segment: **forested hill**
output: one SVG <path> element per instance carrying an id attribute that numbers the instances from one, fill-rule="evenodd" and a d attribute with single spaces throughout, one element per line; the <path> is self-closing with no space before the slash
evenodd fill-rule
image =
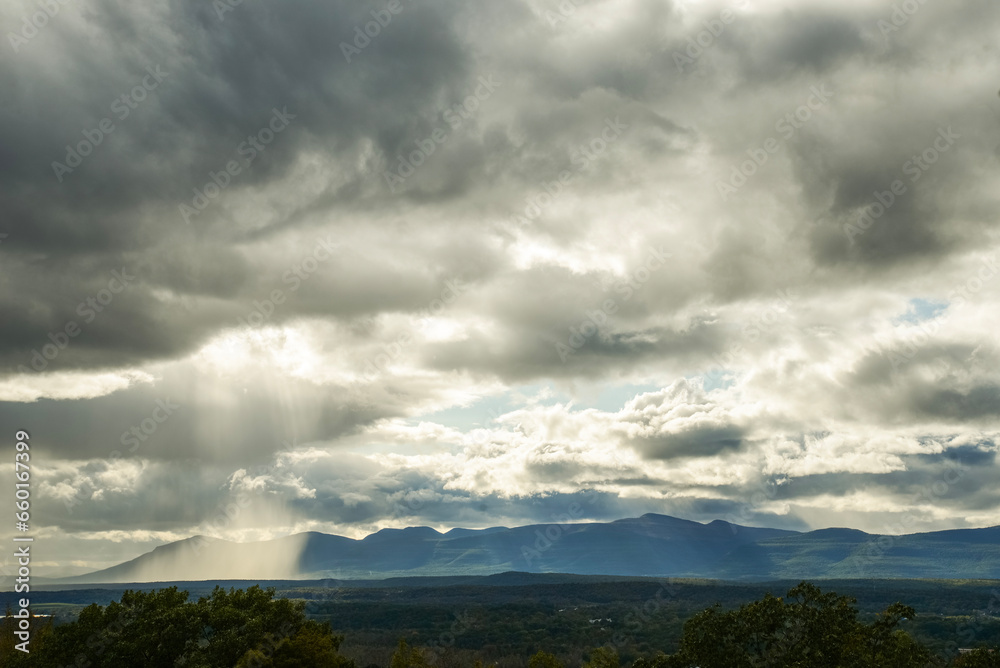
<path id="1" fill-rule="evenodd" d="M 386 529 L 359 540 L 319 533 L 305 533 L 257 543 L 237 543 L 199 537 L 164 545 L 135 559 L 102 571 L 57 581 L 66 584 L 243 579 L 354 578 L 441 575 L 484 575 L 509 571 L 642 576 L 699 577 L 732 580 L 760 580 L 810 578 L 1000 578 L 1000 527 L 956 530 L 898 536 L 880 536 L 849 529 L 826 529 L 803 533 L 777 529 L 745 527 L 717 520 L 707 524 L 649 513 L 640 517 L 609 522 L 496 527 L 478 530 L 454 529 L 443 534 L 429 527 Z"/>

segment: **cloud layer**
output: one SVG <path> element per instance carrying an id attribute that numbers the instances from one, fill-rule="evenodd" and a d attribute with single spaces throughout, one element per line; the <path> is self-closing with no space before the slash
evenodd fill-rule
<path id="1" fill-rule="evenodd" d="M 996 524 L 1000 406 L 997 209 L 1000 114 L 996 3 L 917 4 L 910 14 L 874 1 L 711 3 L 658 0 L 478 3 L 410 2 L 161 3 L 147 7 L 94 0 L 67 4 L 32 31 L 33 2 L 6 2 L 0 16 L 10 31 L 0 65 L 0 206 L 5 212 L 0 249 L 0 423 L 32 432 L 39 528 L 52 553 L 45 563 L 52 575 L 103 566 L 191 533 L 258 539 L 312 528 L 358 536 L 387 525 L 482 526 L 548 521 L 583 497 L 591 520 L 654 512 L 802 529 L 845 525 L 879 533 Z M 225 512 L 243 494 L 254 511 Z"/>

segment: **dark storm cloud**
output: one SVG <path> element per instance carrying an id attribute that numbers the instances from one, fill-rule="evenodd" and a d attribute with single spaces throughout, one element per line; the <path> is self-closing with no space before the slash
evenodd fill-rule
<path id="1" fill-rule="evenodd" d="M 937 259 L 951 249 L 961 238 L 963 230 L 941 224 L 954 215 L 952 195 L 956 186 L 964 180 L 955 164 L 935 167 L 921 160 L 921 153 L 930 151 L 936 162 L 956 156 L 938 152 L 933 145 L 935 141 L 951 150 L 952 146 L 940 137 L 941 130 L 947 135 L 951 124 L 937 128 L 927 125 L 922 128 L 923 141 L 913 141 L 914 131 L 898 139 L 900 145 L 893 152 L 884 134 L 878 145 L 878 155 L 874 154 L 874 143 L 857 144 L 856 148 L 823 146 L 814 141 L 804 142 L 795 153 L 802 160 L 803 174 L 815 174 L 817 181 L 836 184 L 831 205 L 822 215 L 829 215 L 829 224 L 814 227 L 810 240 L 816 261 L 825 264 L 850 263 L 882 269 L 910 260 Z M 902 185 L 899 195 L 892 192 L 893 183 Z M 870 127 L 867 132 L 882 132 L 880 128 Z M 949 137 L 953 143 L 962 139 Z"/>
<path id="2" fill-rule="evenodd" d="M 550 22 L 566 3 L 402 1 L 402 10 L 357 52 L 343 52 L 383 2 L 245 0 L 219 17 L 216 3 L 95 1 L 65 7 L 34 40 L 0 59 L 0 234 L 0 390 L 0 423 L 31 427 L 50 471 L 42 514 L 63 531 L 193 531 L 234 494 L 249 490 L 271 512 L 258 527 L 273 532 L 299 522 L 367 531 L 389 524 L 484 525 L 546 522 L 579 501 L 594 520 L 651 512 L 787 527 L 878 522 L 905 507 L 954 523 L 982 521 L 997 506 L 995 432 L 1000 409 L 994 285 L 977 273 L 996 242 L 998 3 L 929 4 L 890 30 L 894 7 L 875 2 L 747 2 L 687 67 L 675 60 L 725 6 L 655 0 L 592 0 Z M 287 108 L 288 124 L 188 225 L 179 211 L 275 114 Z M 917 298 L 943 304 L 942 327 L 911 348 L 912 328 L 898 319 Z M 107 117 L 116 126 L 72 172 L 55 174 L 52 166 Z M 778 146 L 735 193 L 723 200 L 715 184 L 756 155 L 770 136 Z M 485 444 L 468 432 L 469 407 L 495 401 L 513 412 L 490 423 Z M 386 178 L 437 132 L 444 138 L 401 185 Z M 907 189 L 857 234 L 850 229 L 898 179 Z M 957 463 L 962 479 L 928 500 L 917 499 Z M 923 157 L 950 127 L 958 137 L 932 161 Z M 511 221 L 544 195 L 551 200 L 525 223 Z M 778 124 L 803 109 L 809 117 L 788 134 Z M 113 271 L 133 276 L 124 290 L 110 289 Z M 60 334 L 72 320 L 82 331 L 63 347 Z M 40 372 L 17 373 L 58 348 Z M 819 86 L 831 93 L 820 105 L 804 107 Z M 157 401 L 181 406 L 161 423 Z M 85 490 L 72 514 L 60 504 Z M 643 269 L 653 251 L 668 258 Z M 552 387 L 567 403 L 551 406 Z"/>
<path id="3" fill-rule="evenodd" d="M 233 182 L 233 191 L 252 189 L 284 176 L 304 149 L 354 162 L 363 139 L 392 156 L 446 103 L 457 99 L 467 85 L 465 45 L 450 27 L 458 9 L 446 4 L 410 4 L 354 62 L 347 63 L 339 45 L 370 17 L 368 8 L 352 3 L 293 2 L 277 7 L 250 2 L 219 19 L 210 5 L 175 2 L 151 10 L 102 1 L 75 24 L 69 11 L 37 40 L 61 39 L 61 48 L 32 53 L 46 68 L 31 67 L 27 57 L 3 59 L 0 76 L 14 94 L 3 110 L 0 203 L 10 224 L 10 250 L 22 254 L 23 262 L 5 262 L 2 271 L 9 280 L 3 344 L 10 369 L 74 317 L 77 304 L 102 286 L 111 268 L 145 269 L 135 286 L 87 332 L 86 341 L 62 357 L 72 367 L 135 363 L 184 351 L 226 321 L 216 309 L 171 312 L 150 293 L 160 287 L 186 295 L 233 299 L 248 279 L 246 259 L 222 244 L 240 232 L 215 228 L 220 209 L 212 204 L 187 227 L 178 212 L 209 179 L 209 172 L 223 171 L 247 136 L 267 126 L 275 107 L 297 117 Z M 116 126 L 78 167 L 57 182 L 51 162 L 65 162 L 66 144 L 77 144 L 107 116 Z M 161 79 L 132 110 L 115 100 L 143 83 L 154 84 L 146 66 L 162 71 Z"/>
<path id="4" fill-rule="evenodd" d="M 96 461 L 85 464 L 71 474 L 58 474 L 47 476 L 36 505 L 39 513 L 44 512 L 53 526 L 63 531 L 129 531 L 139 527 L 148 531 L 166 531 L 185 530 L 206 520 L 228 496 L 224 486 L 227 475 L 218 469 L 206 467 L 193 471 L 170 465 L 143 463 L 123 471 L 110 462 Z"/>
<path id="5" fill-rule="evenodd" d="M 846 394 L 842 403 L 871 422 L 900 426 L 916 421 L 920 423 L 941 422 L 959 425 L 990 424 L 1000 415 L 1000 391 L 995 380 L 980 371 L 995 362 L 995 352 L 976 345 L 941 342 L 919 345 L 908 339 L 887 343 L 859 358 L 855 368 L 843 378 L 852 386 L 851 399 Z M 970 364 L 975 355 L 982 358 L 982 366 L 973 368 Z"/>
<path id="6" fill-rule="evenodd" d="M 809 210 L 801 223 L 815 264 L 853 273 L 932 266 L 953 251 L 984 242 L 991 224 L 977 212 L 984 193 L 979 184 L 984 162 L 991 162 L 995 141 L 995 83 L 959 86 L 952 91 L 944 80 L 925 87 L 914 82 L 936 79 L 924 66 L 929 53 L 947 54 L 961 35 L 989 59 L 997 57 L 982 26 L 996 22 L 997 7 L 982 5 L 968 12 L 949 12 L 942 6 L 921 5 L 915 15 L 902 14 L 905 23 L 894 25 L 895 7 L 857 5 L 819 10 L 806 6 L 750 16 L 738 15 L 697 62 L 701 66 L 712 62 L 711 76 L 719 78 L 728 73 L 733 97 L 767 99 L 767 109 L 777 109 L 776 119 L 796 109 L 810 85 L 826 85 L 833 91 L 831 107 L 817 112 L 780 145 L 794 161 L 788 176 L 797 182 Z M 880 206 L 875 193 L 887 192 L 897 179 L 907 189 L 859 234 L 847 233 L 869 207 Z M 748 187 L 780 188 L 783 184 L 766 176 L 755 176 Z M 748 144 L 745 132 L 736 143 L 724 147 L 735 152 L 759 146 L 764 138 Z M 861 97 L 869 92 L 880 101 L 876 104 L 861 103 Z M 719 128 L 717 142 L 722 143 L 733 126 Z M 751 129 L 757 120 L 752 112 L 746 122 Z M 892 81 L 898 74 L 913 85 Z M 938 141 L 939 132 L 946 132 L 949 142 Z M 762 87 L 772 92 L 761 97 Z"/>
<path id="7" fill-rule="evenodd" d="M 913 512 L 928 512 L 928 505 L 960 511 L 986 509 L 1000 498 L 989 480 L 997 475 L 995 452 L 986 451 L 975 445 L 957 445 L 947 447 L 943 452 L 934 454 L 902 455 L 905 468 L 881 473 L 835 472 L 783 477 L 779 484 L 762 478 L 759 483 L 741 488 L 717 488 L 738 499 L 742 498 L 749 504 L 759 506 L 765 501 L 792 502 L 826 496 L 839 496 L 861 493 L 894 500 Z M 758 495 L 755 504 L 754 494 Z"/>
<path id="8" fill-rule="evenodd" d="M 398 410 L 337 400 L 337 389 L 320 392 L 298 383 L 283 381 L 280 389 L 269 385 L 266 377 L 246 378 L 246 385 L 235 388 L 202 377 L 197 384 L 179 379 L 152 386 L 135 387 L 93 399 L 77 401 L 42 400 L 26 404 L 0 402 L 0 419 L 3 423 L 45 425 L 38 435 L 37 448 L 51 459 L 70 460 L 108 459 L 181 460 L 234 464 L 267 461 L 287 443 L 335 439 Z M 274 398 L 280 394 L 295 401 L 292 409 Z"/>
<path id="9" fill-rule="evenodd" d="M 950 447 L 940 453 L 919 455 L 918 457 L 933 464 L 942 464 L 952 462 L 964 467 L 981 466 L 990 466 L 996 462 L 996 450 L 983 450 L 979 445 L 962 445 L 960 446 Z M 989 441 L 982 443 L 983 447 L 995 447 L 994 443 Z"/>
<path id="10" fill-rule="evenodd" d="M 829 10 L 821 10 L 805 6 L 759 17 L 736 19 L 719 42 L 720 51 L 731 52 L 735 57 L 734 64 L 740 69 L 744 85 L 755 85 L 772 82 L 795 75 L 821 75 L 843 64 L 844 60 L 874 52 L 872 40 L 864 35 L 871 15 L 869 11 L 846 16 Z"/>
<path id="11" fill-rule="evenodd" d="M 828 223 L 808 230 L 811 251 L 817 264 L 876 271 L 931 266 L 955 250 L 983 242 L 990 223 L 978 213 L 978 202 L 984 194 L 979 182 L 984 162 L 989 162 L 995 134 L 994 84 L 966 86 L 946 93 L 946 82 L 932 88 L 899 87 L 887 80 L 879 84 L 884 103 L 861 114 L 842 108 L 836 129 L 829 123 L 807 128 L 790 143 L 796 176 L 816 210 L 812 217 Z M 928 50 L 944 53 L 959 34 L 976 44 L 976 50 L 990 51 L 983 27 L 998 19 L 997 7 L 980 4 L 977 10 L 949 12 L 942 7 L 925 6 L 902 27 L 883 28 L 895 11 L 864 12 L 864 31 L 886 33 L 870 35 L 863 59 L 828 73 L 833 90 L 852 91 L 865 68 L 874 68 L 888 76 L 896 72 L 910 80 L 931 79 L 921 63 Z M 906 192 L 890 198 L 876 193 L 890 193 L 893 182 L 901 184 Z M 877 214 L 864 220 L 865 211 Z M 884 213 L 879 213 L 878 206 L 887 205 Z M 858 234 L 859 220 L 865 229 Z"/>
<path id="12" fill-rule="evenodd" d="M 334 460 L 311 461 L 308 467 L 292 466 L 277 472 L 268 483 L 268 489 L 279 489 L 286 474 L 298 476 L 303 485 L 316 491 L 308 496 L 300 495 L 290 503 L 306 517 L 318 521 L 363 525 L 391 520 L 398 523 L 461 526 L 513 525 L 534 522 L 547 522 L 560 515 L 567 515 L 570 505 L 577 504 L 584 510 L 577 515 L 578 519 L 608 520 L 621 517 L 628 503 L 614 494 L 585 489 L 577 492 L 530 495 L 500 495 L 490 492 L 450 488 L 441 477 L 432 472 L 416 469 L 380 470 L 368 464 L 360 466 L 349 456 Z M 632 502 L 632 511 L 640 506 L 637 502 Z"/>
<path id="13" fill-rule="evenodd" d="M 915 409 L 926 415 L 960 422 L 985 418 L 995 418 L 1000 416 L 1000 385 L 990 383 L 976 386 L 964 391 L 955 389 L 939 388 L 913 392 L 912 398 Z"/>
<path id="14" fill-rule="evenodd" d="M 577 492 L 511 496 L 443 488 L 442 480 L 406 472 L 393 479 L 383 478 L 358 485 L 351 482 L 341 482 L 338 489 L 328 485 L 319 487 L 315 498 L 297 498 L 292 504 L 310 519 L 357 525 L 376 524 L 388 520 L 398 524 L 455 527 L 566 523 L 568 517 L 576 521 L 609 521 L 629 516 L 637 516 L 649 511 L 648 503 L 638 499 L 624 499 L 613 493 L 584 489 Z M 344 494 L 344 484 L 350 487 L 350 493 Z M 363 497 L 364 501 L 356 500 L 355 495 Z"/>
<path id="15" fill-rule="evenodd" d="M 573 335 L 582 324 L 591 322 L 585 315 L 576 319 L 565 320 L 549 328 L 540 327 L 502 330 L 489 337 L 470 339 L 461 342 L 427 346 L 424 362 L 429 367 L 445 370 L 457 367 L 480 373 L 494 374 L 511 382 L 529 381 L 543 375 L 549 377 L 599 377 L 610 369 L 632 370 L 650 361 L 677 356 L 685 360 L 677 373 L 707 371 L 712 365 L 712 355 L 722 351 L 721 339 L 710 326 L 700 325 L 681 332 L 659 328 L 631 331 L 599 332 L 586 337 Z M 575 341 L 583 341 L 579 348 L 571 346 Z"/>
<path id="16" fill-rule="evenodd" d="M 250 2 L 220 20 L 211 6 L 177 2 L 149 11 L 109 1 L 99 3 L 86 26 L 71 27 L 64 21 L 51 27 L 65 42 L 64 50 L 52 56 L 60 67 L 43 75 L 18 60 L 5 60 L 4 76 L 13 83 L 22 107 L 5 109 L 5 129 L 12 145 L 2 203 L 14 213 L 21 245 L 50 252 L 126 246 L 167 234 L 165 220 L 139 220 L 141 208 L 161 206 L 174 211 L 230 159 L 246 136 L 266 126 L 275 106 L 296 116 L 288 133 L 274 141 L 234 187 L 247 189 L 285 173 L 301 148 L 308 146 L 332 154 L 352 155 L 360 138 L 370 138 L 389 155 L 410 135 L 410 125 L 438 106 L 440 98 L 453 98 L 465 77 L 463 47 L 449 28 L 455 8 L 439 3 L 432 6 L 411 4 L 355 62 L 347 63 L 338 43 L 351 39 L 353 28 L 371 19 L 366 8 L 353 3 L 294 2 L 276 6 Z M 162 82 L 62 184 L 57 183 L 49 163 L 63 157 L 65 144 L 81 141 L 81 133 L 111 114 L 115 99 L 143 81 L 147 66 L 160 66 L 166 74 Z M 114 45 L 112 50 L 86 48 L 90 38 Z M 137 33 L 143 21 L 158 22 L 147 32 Z M 74 105 L 60 103 L 69 97 Z"/>
<path id="17" fill-rule="evenodd" d="M 424 364 L 437 369 L 463 368 L 516 381 L 545 377 L 598 376 L 613 368 L 624 369 L 661 359 L 684 360 L 678 373 L 706 370 L 712 365 L 712 357 L 723 351 L 726 338 L 718 324 L 703 316 L 693 317 L 683 329 L 647 324 L 657 309 L 673 309 L 684 305 L 690 294 L 677 280 L 675 268 L 669 264 L 645 273 L 644 264 L 654 251 L 645 247 L 627 262 L 632 269 L 623 277 L 594 275 L 582 276 L 561 267 L 538 267 L 498 276 L 476 291 L 474 308 L 490 313 L 498 321 L 496 326 L 459 341 L 432 344 L 425 349 Z M 681 249 L 669 244 L 656 246 L 656 253 Z M 461 302 L 457 308 L 464 308 L 473 302 Z"/>
<path id="18" fill-rule="evenodd" d="M 409 5 L 349 64 L 339 45 L 370 18 L 370 8 L 348 3 L 295 2 L 278 8 L 249 2 L 219 18 L 212 7 L 172 3 L 151 10 L 104 1 L 79 22 L 52 23 L 49 39 L 58 34 L 65 48 L 44 53 L 58 65 L 37 72 L 11 60 L 0 71 L 19 94 L 5 110 L 9 150 L 0 200 L 13 221 L 11 245 L 24 259 L 0 268 L 11 279 L 2 360 L 11 372 L 77 316 L 78 304 L 101 289 L 111 267 L 139 272 L 134 284 L 46 370 L 110 367 L 182 355 L 248 313 L 247 304 L 268 293 L 267 271 L 283 272 L 293 256 L 259 268 L 231 241 L 267 237 L 270 226 L 230 219 L 230 211 L 215 201 L 186 226 L 178 212 L 236 153 L 247 136 L 266 126 L 275 107 L 296 117 L 222 195 L 237 196 L 286 178 L 303 152 L 316 152 L 338 162 L 343 178 L 273 220 L 275 232 L 332 210 L 363 212 L 385 206 L 386 188 L 379 173 L 442 125 L 442 111 L 465 99 L 486 73 L 472 61 L 476 41 L 456 28 L 473 24 L 484 30 L 495 10 L 473 10 L 446 3 Z M 578 145 L 591 141 L 623 107 L 612 95 L 585 105 L 573 100 L 578 92 L 568 91 L 542 109 L 522 108 L 512 123 L 523 136 L 512 144 L 509 128 L 482 126 L 482 136 L 457 135 L 399 197 L 428 204 L 460 194 L 470 182 L 518 173 L 522 189 L 556 177 Z M 426 305 L 428 297 L 407 288 L 422 280 L 415 266 L 400 266 L 397 248 L 391 271 L 375 265 L 370 272 L 339 257 L 334 302 L 329 281 L 312 280 L 276 318 L 277 323 L 300 315 L 353 317 L 386 309 L 407 311 Z M 117 99 L 151 77 L 146 68 L 165 73 L 160 80 L 85 160 L 59 183 L 50 166 L 112 111 Z M 458 252 L 495 265 L 479 241 L 462 249 L 422 247 L 451 265 Z M 499 13 L 537 36 L 549 30 L 538 18 L 513 7 Z M 686 132 L 647 110 L 631 109 L 645 117 L 654 131 L 668 137 Z M 107 49 L 87 48 L 93 32 L 100 36 Z M 661 15 L 662 5 L 646 2 L 646 11 Z M 629 38 L 624 29 L 613 37 L 616 44 Z M 164 300 L 164 290 L 188 301 Z M 603 85 L 586 77 L 587 85 L 601 91 Z"/>
<path id="19" fill-rule="evenodd" d="M 630 444 L 647 458 L 665 460 L 689 457 L 708 457 L 738 450 L 744 445 L 745 430 L 734 426 L 722 427 L 697 427 L 676 433 L 658 435 L 639 440 L 633 440 Z"/>
<path id="20" fill-rule="evenodd" d="M 466 288 L 490 273 L 497 263 L 494 252 L 475 242 L 458 238 L 435 248 L 400 241 L 394 250 L 387 245 L 377 251 L 338 244 L 336 236 L 327 233 L 302 240 L 261 260 L 249 261 L 246 251 L 197 245 L 188 251 L 174 246 L 134 263 L 128 256 L 116 265 L 110 257 L 40 261 L 25 271 L 12 271 L 11 288 L 5 295 L 8 316 L 0 326 L 6 341 L 0 359 L 9 370 L 30 369 L 34 372 L 122 366 L 184 355 L 221 330 L 260 324 L 255 313 L 267 315 L 266 324 L 279 325 L 303 317 L 329 317 L 346 320 L 388 312 L 420 314 L 457 279 Z M 51 350 L 67 333 L 71 336 L 53 360 Z M 282 303 L 262 306 L 277 289 Z M 108 288 L 114 271 L 126 279 L 125 289 L 118 281 Z M 82 278 L 69 280 L 77 272 Z M 408 256 L 412 263 L 400 263 Z"/>

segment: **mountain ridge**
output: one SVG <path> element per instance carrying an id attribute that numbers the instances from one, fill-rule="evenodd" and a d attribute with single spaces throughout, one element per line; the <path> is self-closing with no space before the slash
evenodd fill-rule
<path id="1" fill-rule="evenodd" d="M 587 575 L 688 577 L 735 580 L 763 580 L 789 578 L 844 578 L 897 577 L 1000 578 L 1000 526 L 887 536 L 837 526 L 805 532 L 738 525 L 720 519 L 704 523 L 648 512 L 640 517 L 609 521 L 465 529 L 456 527 L 444 532 L 425 526 L 383 529 L 359 539 L 312 531 L 244 544 L 199 535 L 162 545 L 129 561 L 91 573 L 54 580 L 66 584 L 238 579 L 346 579 L 457 575 L 491 575 L 511 571 L 534 573 L 573 573 Z"/>

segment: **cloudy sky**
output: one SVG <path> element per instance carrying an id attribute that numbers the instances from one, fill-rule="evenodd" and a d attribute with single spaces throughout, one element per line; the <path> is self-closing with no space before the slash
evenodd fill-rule
<path id="1" fill-rule="evenodd" d="M 887 2 L 882 0 L 503 0 L 121 2 L 0 0 L 0 64 L 0 419 L 7 444 L 0 475 L 12 481 L 14 432 L 31 432 L 36 574 L 57 576 L 101 568 L 193 534 L 253 541 L 312 529 L 356 537 L 390 526 L 477 527 L 549 522 L 584 495 L 586 519 L 605 520 L 651 512 L 804 530 L 837 525 L 890 533 L 999 524 L 1000 258 L 996 221 L 1000 146 L 1000 6 L 993 0 Z"/>

